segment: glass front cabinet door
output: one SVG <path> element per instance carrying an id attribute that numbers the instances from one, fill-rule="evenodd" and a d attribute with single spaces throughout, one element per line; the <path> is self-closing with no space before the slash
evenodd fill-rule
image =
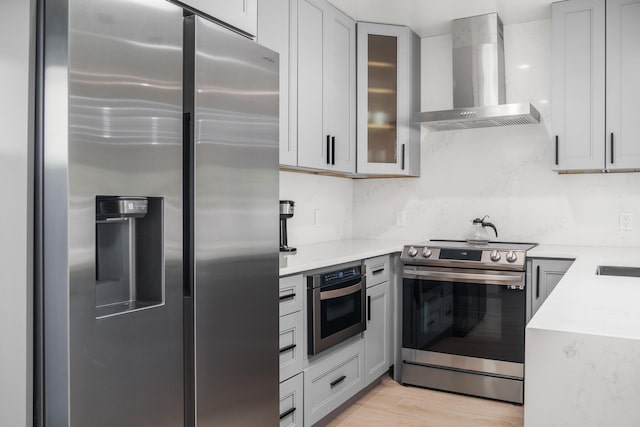
<path id="1" fill-rule="evenodd" d="M 358 89 L 357 116 L 357 173 L 364 175 L 399 176 L 420 176 L 420 132 L 419 123 L 414 123 L 411 116 L 420 111 L 420 39 L 410 28 L 402 26 L 357 22 L 357 85 Z"/>

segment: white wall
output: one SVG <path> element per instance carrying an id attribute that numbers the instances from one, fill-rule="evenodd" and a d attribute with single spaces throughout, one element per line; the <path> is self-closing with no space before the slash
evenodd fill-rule
<path id="1" fill-rule="evenodd" d="M 297 247 L 297 245 L 352 238 L 353 216 L 352 208 L 353 202 L 353 180 L 328 176 L 315 175 L 303 173 L 280 172 L 280 200 L 294 200 L 294 217 L 287 221 L 289 246 Z M 318 222 L 314 220 L 318 209 Z"/>
<path id="2" fill-rule="evenodd" d="M 531 101 L 543 115 L 543 124 L 458 131 L 434 132 L 422 131 L 422 173 L 420 179 L 400 179 L 356 180 L 354 184 L 353 231 L 354 238 L 381 238 L 419 240 L 430 238 L 463 238 L 472 218 L 488 214 L 498 228 L 501 240 L 563 244 L 640 246 L 640 173 L 620 174 L 560 175 L 551 171 L 553 157 L 550 116 L 550 56 L 551 36 L 550 21 L 545 20 L 505 26 L 505 45 L 507 102 Z M 422 39 L 422 110 L 450 108 L 452 103 L 451 86 L 451 35 Z M 618 231 L 619 211 L 633 212 L 634 231 Z M 407 227 L 395 227 L 396 210 L 407 210 Z"/>
<path id="3" fill-rule="evenodd" d="M 30 63 L 32 18 L 34 11 L 33 1 L 17 0 L 1 0 L 0 7 L 0 126 L 2 132 L 0 138 L 0 194 L 2 198 L 0 213 L 1 236 L 0 253 L 0 288 L 2 292 L 0 300 L 0 426 L 30 426 L 32 422 L 31 368 L 32 364 L 31 302 L 32 296 L 31 233 L 32 209 L 31 172 L 33 116 L 32 112 Z"/>

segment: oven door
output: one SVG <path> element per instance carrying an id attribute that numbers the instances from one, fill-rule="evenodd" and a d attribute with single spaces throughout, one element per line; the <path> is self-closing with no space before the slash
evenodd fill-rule
<path id="1" fill-rule="evenodd" d="M 403 277 L 403 348 L 418 350 L 412 352 L 417 362 L 475 371 L 480 371 L 509 376 L 522 377 L 522 366 L 524 359 L 525 309 L 526 297 L 524 272 L 493 271 L 487 270 L 405 266 Z"/>
<path id="2" fill-rule="evenodd" d="M 366 324 L 364 316 L 365 286 L 365 280 L 363 276 L 352 280 L 337 284 L 313 288 L 309 290 L 310 316 L 308 354 L 316 354 L 332 346 L 365 330 Z"/>

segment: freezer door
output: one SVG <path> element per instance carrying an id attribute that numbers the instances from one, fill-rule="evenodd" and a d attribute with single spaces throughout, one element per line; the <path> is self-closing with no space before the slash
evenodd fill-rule
<path id="1" fill-rule="evenodd" d="M 195 45 L 193 118 L 195 175 L 194 180 L 195 210 L 194 214 L 195 274 L 194 289 L 195 389 L 196 423 L 197 427 L 278 425 L 278 247 L 279 208 L 278 199 L 278 81 L 278 55 L 247 39 L 203 19 L 192 17 L 187 19 L 187 34 L 192 33 Z"/>
<path id="2" fill-rule="evenodd" d="M 43 158 L 44 189 L 43 198 L 43 247 L 44 333 L 44 404 L 37 402 L 46 426 L 97 427 L 105 426 L 170 427 L 183 425 L 182 244 L 182 9 L 164 0 L 127 1 L 121 0 L 50 0 L 45 3 L 44 123 Z"/>

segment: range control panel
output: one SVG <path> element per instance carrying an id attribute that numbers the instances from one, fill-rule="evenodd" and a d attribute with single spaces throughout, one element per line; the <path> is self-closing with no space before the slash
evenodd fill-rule
<path id="1" fill-rule="evenodd" d="M 401 259 L 404 264 L 415 265 L 425 265 L 445 267 L 474 268 L 525 271 L 526 251 L 522 250 L 513 250 L 502 248 L 479 248 L 475 247 L 463 248 L 432 247 L 427 245 L 406 245 L 403 250 Z"/>

